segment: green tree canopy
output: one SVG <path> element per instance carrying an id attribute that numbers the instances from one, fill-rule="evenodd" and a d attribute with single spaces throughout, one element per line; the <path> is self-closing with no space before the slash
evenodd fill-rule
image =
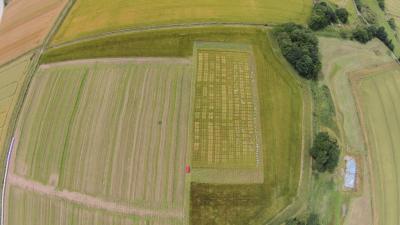
<path id="1" fill-rule="evenodd" d="M 300 25 L 292 23 L 288 23 L 279 26 L 274 29 L 274 34 L 284 56 L 288 61 L 301 76 L 307 79 L 316 79 L 319 72 L 321 68 L 321 63 L 319 57 L 318 40 L 314 34 L 311 30 Z"/>
<path id="2" fill-rule="evenodd" d="M 310 149 L 310 153 L 313 159 L 314 159 L 313 168 L 320 172 L 324 172 L 326 171 L 333 172 L 339 162 L 340 150 L 336 140 L 334 138 L 330 137 L 328 133 L 324 132 L 321 132 L 316 135 L 312 148 Z"/>

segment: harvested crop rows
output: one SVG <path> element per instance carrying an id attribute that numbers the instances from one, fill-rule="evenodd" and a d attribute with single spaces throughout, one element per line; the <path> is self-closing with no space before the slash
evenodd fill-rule
<path id="1" fill-rule="evenodd" d="M 106 0 L 78 0 L 73 7 L 55 38 L 53 43 L 60 43 L 83 37 L 125 28 L 157 26 L 167 26 L 173 24 L 204 23 L 205 22 L 217 22 L 273 24 L 287 22 L 298 22 L 305 23 L 311 11 L 312 0 L 283 0 L 279 1 L 271 0 L 254 0 L 250 2 L 245 0 L 235 0 L 234 2 L 227 0 L 194 0 L 190 1 L 180 0 L 155 0 L 151 1 L 143 0 L 115 0 L 112 5 Z M 97 17 L 100 13 L 102 17 Z"/>
<path id="2" fill-rule="evenodd" d="M 115 224 L 122 225 L 178 225 L 182 224 L 178 219 L 159 218 L 150 218 L 132 217 L 115 213 L 111 213 L 103 210 L 98 210 L 80 206 L 61 199 L 50 197 L 33 192 L 27 191 L 17 187 L 13 187 L 10 192 L 9 206 L 14 210 L 9 213 L 9 217 L 6 224 L 33 225 L 53 224 L 62 225 L 68 225 L 72 224 L 79 225 L 86 225 L 90 224 L 103 225 Z"/>
<path id="3" fill-rule="evenodd" d="M 194 125 L 193 166 L 197 167 L 218 168 L 253 168 L 258 167 L 260 162 L 259 155 L 259 146 L 256 127 L 256 112 L 252 88 L 253 90 L 254 71 L 250 71 L 250 58 L 248 52 L 234 52 L 211 50 L 203 50 L 199 49 L 197 52 L 197 66 Z"/>
<path id="4" fill-rule="evenodd" d="M 11 1 L 9 5 L 6 7 L 0 27 L 0 65 L 15 58 L 23 54 L 40 45 L 67 1 L 65 0 L 21 0 L 17 1 Z"/>
<path id="5" fill-rule="evenodd" d="M 177 210 L 182 217 L 185 191 L 185 175 L 184 170 L 186 159 L 190 98 L 191 86 L 191 65 L 189 60 L 160 59 L 159 61 L 92 63 L 84 62 L 76 64 L 57 65 L 51 68 L 42 69 L 36 74 L 26 100 L 17 129 L 17 142 L 13 168 L 15 175 L 63 190 L 81 193 L 101 199 L 130 206 L 164 210 Z"/>
<path id="6" fill-rule="evenodd" d="M 398 213 L 400 209 L 400 154 L 396 147 L 400 145 L 400 107 L 400 97 L 400 67 L 396 64 L 389 64 L 389 65 L 362 71 L 355 74 L 353 80 L 353 84 L 357 91 L 357 97 L 362 115 L 362 119 L 364 123 L 366 137 L 370 153 L 373 177 L 374 193 L 374 208 L 377 212 L 377 219 L 378 224 L 395 225 L 400 223 L 400 217 Z"/>

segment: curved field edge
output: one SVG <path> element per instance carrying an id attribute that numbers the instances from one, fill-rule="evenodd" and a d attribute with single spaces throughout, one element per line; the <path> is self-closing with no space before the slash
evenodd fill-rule
<path id="1" fill-rule="evenodd" d="M 340 132 L 340 140 L 346 148 L 346 154 L 358 156 L 360 160 L 360 180 L 357 193 L 346 193 L 350 199 L 349 209 L 344 220 L 344 224 L 348 225 L 363 224 L 373 224 L 373 216 L 371 200 L 371 173 L 367 155 L 369 150 L 366 149 L 363 133 L 360 123 L 360 116 L 356 107 L 356 102 L 350 82 L 349 77 L 353 72 L 366 68 L 378 67 L 382 65 L 393 61 L 389 50 L 381 42 L 376 39 L 364 45 L 357 42 L 341 40 L 332 38 L 319 37 L 321 49 L 322 63 L 323 64 L 322 71 L 324 75 L 323 83 L 330 87 L 337 114 L 336 114 Z"/>
<path id="2" fill-rule="evenodd" d="M 18 91 L 16 90 L 13 97 L 14 99 L 8 113 L 8 118 L 3 128 L 3 132 L 0 143 L 1 152 L 0 153 L 0 182 L 3 187 L 4 175 L 6 168 L 6 160 L 8 152 L 10 146 L 14 131 L 16 122 L 18 118 L 19 112 L 23 103 L 23 100 L 29 86 L 30 80 L 34 73 L 36 66 L 38 63 L 39 57 L 35 56 L 30 52 L 6 64 L 1 67 L 1 70 L 5 68 L 12 67 L 21 63 L 21 61 L 26 61 L 25 69 L 21 75 L 22 77 L 19 83 Z M 15 74 L 12 75 L 15 76 Z"/>
<path id="3" fill-rule="evenodd" d="M 399 141 L 396 137 L 400 130 L 399 116 L 400 114 L 400 104 L 393 99 L 400 94 L 399 88 L 400 83 L 398 76 L 400 68 L 396 63 L 390 63 L 379 67 L 374 67 L 352 73 L 351 80 L 353 91 L 361 120 L 362 127 L 369 151 L 369 162 L 372 173 L 371 181 L 373 188 L 374 223 L 390 224 L 397 224 L 400 220 L 398 213 L 400 193 L 399 192 L 399 167 L 396 165 L 400 158 L 399 154 L 394 150 Z"/>
<path id="4" fill-rule="evenodd" d="M 308 0 L 295 1 L 285 0 L 277 2 L 272 0 L 264 1 L 256 0 L 251 2 L 240 0 L 233 2 L 225 0 L 215 1 L 202 1 L 198 0 L 190 1 L 175 0 L 169 1 L 167 4 L 160 0 L 155 0 L 150 3 L 144 0 L 126 1 L 128 0 L 119 0 L 110 4 L 104 0 L 98 1 L 91 0 L 87 1 L 76 0 L 74 5 L 53 41 L 53 43 L 57 44 L 80 38 L 123 29 L 176 25 L 179 24 L 202 23 L 218 22 L 225 23 L 260 24 L 275 24 L 287 22 L 296 22 L 305 23 L 311 12 L 312 1 Z M 92 20 L 100 11 L 103 17 L 97 17 L 96 20 Z"/>

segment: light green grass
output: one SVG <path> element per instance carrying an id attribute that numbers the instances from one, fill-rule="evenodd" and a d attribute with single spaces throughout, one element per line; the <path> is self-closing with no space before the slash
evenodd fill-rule
<path id="1" fill-rule="evenodd" d="M 336 39 L 332 38 L 319 38 L 322 61 L 322 72 L 324 76 L 323 82 L 330 88 L 335 105 L 337 115 L 337 119 L 342 135 L 341 140 L 351 149 L 363 152 L 364 148 L 364 143 L 361 129 L 359 123 L 355 101 L 353 97 L 352 90 L 348 77 L 351 72 L 376 65 L 379 65 L 394 61 L 390 55 L 387 48 L 379 41 L 375 39 L 365 45 L 356 42 Z"/>
<path id="2" fill-rule="evenodd" d="M 120 203 L 158 209 L 172 209 L 183 210 L 183 202 L 185 186 L 185 175 L 186 151 L 188 147 L 188 131 L 190 100 L 191 80 L 191 65 L 189 60 L 175 61 L 166 60 L 141 62 L 84 63 L 76 65 L 61 65 L 48 69 L 42 68 L 35 76 L 21 115 L 17 129 L 19 140 L 14 170 L 19 175 L 64 190 L 78 192 Z"/>
<path id="3" fill-rule="evenodd" d="M 54 39 L 53 43 L 59 43 L 90 35 L 131 27 L 164 26 L 172 24 L 202 23 L 207 22 L 247 23 L 270 24 L 274 24 L 286 22 L 292 22 L 305 23 L 311 11 L 312 1 L 308 0 L 283 0 L 279 1 L 271 0 L 254 0 L 250 1 L 242 0 L 231 1 L 225 0 L 194 0 L 190 1 L 180 0 L 171 0 L 167 1 L 159 0 L 154 0 L 150 2 L 146 0 L 119 0 L 111 2 L 104 0 L 77 0 Z"/>
<path id="4" fill-rule="evenodd" d="M 380 204 L 374 204 L 373 207 L 380 212 L 376 217 L 382 220 L 378 224 L 397 224 L 397 222 L 390 223 L 391 217 L 398 215 L 396 214 L 387 214 L 384 207 L 385 204 L 389 204 L 388 208 L 394 208 L 398 206 L 392 204 L 394 200 L 385 198 L 384 194 L 391 190 L 381 190 L 383 180 L 378 180 L 387 175 L 388 177 L 392 176 L 396 171 L 389 167 L 383 176 L 383 171 L 377 168 L 382 162 L 378 160 L 385 155 L 385 145 L 381 146 L 373 144 L 379 140 L 369 130 L 368 140 L 373 142 L 368 149 L 365 149 L 365 145 L 362 127 L 360 125 L 360 118 L 357 111 L 356 99 L 353 96 L 353 91 L 349 78 L 353 75 L 355 71 L 368 71 L 369 68 L 378 68 L 383 65 L 394 62 L 387 49 L 381 42 L 375 40 L 365 45 L 356 42 L 346 41 L 328 38 L 319 38 L 320 41 L 324 78 L 323 82 L 328 85 L 331 89 L 337 112 L 338 120 L 342 135 L 341 139 L 346 151 L 363 153 L 365 155 L 369 152 L 371 153 L 372 167 L 373 169 L 371 178 L 373 182 L 375 199 Z M 359 92 L 361 97 L 368 99 L 374 96 L 372 100 L 362 100 L 368 103 L 369 110 L 382 110 L 384 107 L 380 105 L 381 103 L 373 100 L 378 96 L 376 88 L 368 84 L 363 87 L 364 92 Z M 372 222 L 372 218 L 371 214 L 368 210 L 371 206 L 363 205 L 357 205 L 358 208 L 352 209 L 357 212 L 363 212 L 363 215 L 357 215 L 364 218 L 364 220 Z M 384 129 L 385 123 L 380 118 L 375 118 L 367 121 L 374 123 L 370 126 L 381 127 L 378 129 Z M 390 137 L 390 130 L 376 130 L 376 135 L 379 134 L 379 138 L 386 137 Z M 366 198 L 366 202 L 371 202 L 371 192 L 363 188 L 362 198 Z M 365 177 L 360 185 L 363 187 L 368 185 L 369 180 Z M 389 161 L 385 163 L 385 167 L 393 166 L 393 163 Z M 347 218 L 347 222 L 358 223 L 352 218 Z M 390 189 L 394 186 L 388 183 L 383 186 Z M 390 123 L 397 124 L 396 119 L 392 118 Z M 390 194 L 392 198 L 396 198 L 397 192 Z M 389 95 L 384 99 L 390 99 Z M 367 120 L 366 115 L 363 119 Z"/>
<path id="5" fill-rule="evenodd" d="M 400 109 L 400 104 L 398 100 L 400 97 L 400 67 L 396 66 L 397 68 L 384 69 L 381 71 L 375 71 L 372 73 L 367 73 L 368 77 L 361 80 L 359 86 L 359 95 L 360 105 L 362 109 L 368 142 L 371 153 L 371 157 L 373 174 L 374 196 L 375 209 L 378 213 L 377 217 L 380 224 L 393 225 L 400 223 L 400 215 L 397 213 L 400 209 L 400 167 L 398 166 L 400 161 L 400 155 L 396 147 L 400 145 Z"/>

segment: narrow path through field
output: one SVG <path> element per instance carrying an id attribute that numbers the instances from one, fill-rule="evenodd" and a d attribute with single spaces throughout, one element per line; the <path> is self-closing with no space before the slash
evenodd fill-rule
<path id="1" fill-rule="evenodd" d="M 136 64 L 145 63 L 154 63 L 177 64 L 192 64 L 191 59 L 187 58 L 183 58 L 163 57 L 134 57 L 130 58 L 126 57 L 128 58 L 110 58 L 88 59 L 76 60 L 57 62 L 58 63 L 44 64 L 40 65 L 40 68 L 45 69 L 46 69 L 63 66 L 74 65 L 87 65 L 99 63 L 138 63 Z"/>
<path id="2" fill-rule="evenodd" d="M 161 26 L 150 26 L 138 28 L 129 28 L 121 29 L 117 30 L 84 37 L 65 42 L 55 45 L 51 46 L 51 42 L 48 47 L 52 49 L 64 47 L 75 44 L 80 42 L 84 42 L 98 39 L 111 36 L 124 34 L 129 33 L 137 33 L 147 31 L 167 30 L 181 28 L 179 29 L 190 28 L 202 27 L 217 26 L 221 26 L 244 27 L 256 27 L 263 28 L 272 26 L 272 24 L 268 24 L 246 23 L 235 23 L 213 22 L 209 22 L 205 23 L 196 23 L 176 24 L 172 24 Z"/>
<path id="3" fill-rule="evenodd" d="M 46 195 L 48 197 L 53 197 L 60 198 L 88 207 L 106 210 L 111 212 L 115 212 L 125 214 L 141 216 L 153 216 L 164 217 L 183 218 L 184 216 L 182 211 L 178 210 L 154 210 L 143 208 L 133 207 L 122 204 L 117 203 L 104 200 L 98 198 L 83 194 L 75 192 L 71 192 L 63 190 L 56 190 L 54 186 L 44 185 L 38 182 L 32 181 L 16 175 L 10 172 L 8 175 L 8 181 L 7 185 L 16 186 L 23 189 Z"/>

